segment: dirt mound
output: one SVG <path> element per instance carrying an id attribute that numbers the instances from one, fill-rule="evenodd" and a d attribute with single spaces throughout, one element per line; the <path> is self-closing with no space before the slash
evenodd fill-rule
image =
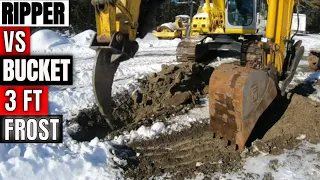
<path id="1" fill-rule="evenodd" d="M 155 118 L 165 119 L 171 116 L 185 113 L 190 109 L 196 106 L 199 102 L 200 98 L 205 96 L 207 93 L 209 80 L 213 71 L 212 67 L 196 63 L 181 63 L 183 64 L 171 65 L 162 65 L 162 69 L 159 73 L 154 73 L 139 80 L 139 88 L 132 93 L 125 91 L 115 95 L 112 103 L 114 122 L 116 126 L 116 130 L 129 130 L 134 129 L 143 124 L 148 125 L 153 122 Z M 103 138 L 110 132 L 111 132 L 103 118 L 96 107 L 91 108 L 82 110 L 75 118 L 71 119 L 70 124 L 77 123 L 80 125 L 79 129 L 75 132 L 71 132 L 70 135 L 75 139 L 81 141 L 88 141 L 96 137 Z M 116 131 L 111 134 L 116 135 L 117 131 Z"/>
<path id="2" fill-rule="evenodd" d="M 263 139 L 272 149 L 273 153 L 274 154 L 282 152 L 283 148 L 291 148 L 302 139 L 312 142 L 320 142 L 320 104 L 300 95 L 294 95 L 287 109 L 281 118 L 265 135 Z"/>
<path id="3" fill-rule="evenodd" d="M 158 73 L 154 73 L 141 81 L 140 90 L 133 93 L 134 106 L 134 119 L 137 121 L 152 116 L 156 117 L 163 116 L 168 117 L 172 114 L 175 114 L 183 110 L 182 114 L 186 112 L 185 109 L 189 109 L 194 107 L 194 105 L 198 103 L 200 97 L 207 94 L 209 80 L 213 71 L 212 67 L 207 66 L 194 63 L 183 63 L 178 65 L 162 65 L 162 71 Z"/>
<path id="4" fill-rule="evenodd" d="M 307 140 L 315 142 L 320 142 L 320 105 L 300 95 L 294 95 L 291 100 L 284 98 L 279 98 L 275 100 L 259 120 L 249 141 L 253 141 L 257 138 L 261 138 L 263 141 L 255 141 L 253 146 L 249 148 L 247 153 L 240 153 L 235 151 L 222 140 L 218 138 L 214 138 L 208 128 L 208 123 L 197 123 L 188 129 L 168 135 L 164 135 L 156 139 L 131 143 L 130 147 L 140 154 L 138 157 L 138 165 L 132 169 L 127 171 L 127 176 L 136 179 L 147 179 L 152 176 L 162 175 L 166 173 L 172 174 L 172 179 L 193 178 L 196 172 L 201 172 L 205 174 L 220 172 L 224 173 L 239 170 L 242 166 L 242 157 L 253 156 L 257 154 L 256 150 L 263 151 L 266 153 L 277 154 L 285 148 L 289 149 L 294 147 L 301 141 L 296 138 L 304 134 Z"/>

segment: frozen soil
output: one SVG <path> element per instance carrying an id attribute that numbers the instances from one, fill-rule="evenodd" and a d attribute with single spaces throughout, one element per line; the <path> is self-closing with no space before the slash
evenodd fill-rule
<path id="1" fill-rule="evenodd" d="M 111 131 L 96 107 L 85 109 L 79 112 L 77 116 L 69 121 L 69 127 L 73 124 L 77 124 L 77 130 L 68 132 L 72 138 L 79 141 L 88 141 L 96 137 L 103 138 L 107 135 L 113 136 L 124 130 L 131 130 L 136 129 L 142 125 L 149 125 L 153 123 L 155 119 L 164 119 L 169 118 L 174 115 L 184 114 L 199 104 L 200 98 L 205 97 L 207 93 L 209 80 L 214 68 L 209 66 L 196 63 L 184 63 L 176 65 L 162 65 L 162 69 L 159 73 L 154 73 L 139 80 L 139 88 L 133 92 L 127 90 L 123 92 L 115 94 L 113 97 L 113 111 L 114 123 L 116 123 L 116 129 L 111 132 Z"/>
<path id="2" fill-rule="evenodd" d="M 172 179 L 182 179 L 195 177 L 195 173 L 199 173 L 208 174 L 218 172 L 224 173 L 242 170 L 243 158 L 257 155 L 261 153 L 270 154 L 279 154 L 285 149 L 293 149 L 300 143 L 302 139 L 312 142 L 320 142 L 320 105 L 303 96 L 294 94 L 292 97 L 276 99 L 260 118 L 248 142 L 253 145 L 241 153 L 226 145 L 224 141 L 218 138 L 213 138 L 212 133 L 208 128 L 208 123 L 196 123 L 190 128 L 185 129 L 180 132 L 175 132 L 171 134 L 162 136 L 156 139 L 134 142 L 128 146 L 135 150 L 140 155 L 136 157 L 138 162 L 132 169 L 127 171 L 127 176 L 136 179 L 147 179 L 151 177 L 163 175 L 169 173 Z M 244 175 L 248 178 L 253 174 Z M 297 138 L 298 136 L 306 137 L 301 139 Z M 258 138 L 262 140 L 255 140 Z"/>

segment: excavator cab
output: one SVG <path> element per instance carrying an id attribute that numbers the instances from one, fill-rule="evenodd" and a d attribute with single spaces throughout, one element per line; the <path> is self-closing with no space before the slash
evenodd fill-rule
<path id="1" fill-rule="evenodd" d="M 227 6 L 227 10 L 226 13 L 228 18 L 227 19 L 227 23 L 229 24 L 229 28 L 236 28 L 235 26 L 239 26 L 237 28 L 242 27 L 242 28 L 247 27 L 251 25 L 255 25 L 255 18 L 254 13 L 256 9 L 255 5 L 254 7 L 255 1 L 251 0 L 230 0 L 226 2 Z M 252 28 L 256 28 L 254 27 L 249 27 Z"/>

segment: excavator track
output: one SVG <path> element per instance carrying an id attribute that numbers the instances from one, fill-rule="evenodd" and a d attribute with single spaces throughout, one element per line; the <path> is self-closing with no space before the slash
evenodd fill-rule
<path id="1" fill-rule="evenodd" d="M 241 60 L 240 58 L 241 64 L 254 69 L 263 69 L 264 67 L 263 58 L 263 51 L 261 47 L 260 47 L 258 43 L 251 42 L 249 43 L 245 43 L 244 46 L 242 53 Z"/>
<path id="2" fill-rule="evenodd" d="M 200 35 L 198 36 L 191 36 L 183 40 L 178 44 L 176 54 L 176 58 L 178 62 L 196 62 L 196 55 L 195 50 L 197 45 L 201 40 L 205 38 L 205 36 Z"/>
<path id="3" fill-rule="evenodd" d="M 176 52 L 177 60 L 179 62 L 198 62 L 202 60 L 197 59 L 196 48 L 197 45 L 206 38 L 206 36 L 200 35 L 198 36 L 191 36 L 183 40 L 178 44 Z M 263 67 L 263 63 L 262 56 L 263 52 L 260 46 L 256 43 L 252 41 L 248 41 L 243 43 L 243 48 L 241 54 L 240 64 L 238 65 L 246 65 L 252 68 L 257 69 L 262 69 Z"/>

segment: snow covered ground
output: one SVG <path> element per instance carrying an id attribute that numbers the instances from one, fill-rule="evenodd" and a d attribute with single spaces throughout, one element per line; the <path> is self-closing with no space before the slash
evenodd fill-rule
<path id="1" fill-rule="evenodd" d="M 159 121 L 150 127 L 141 127 L 136 131 L 128 132 L 116 138 L 111 142 L 94 139 L 90 142 L 77 143 L 70 138 L 68 134 L 64 130 L 64 144 L 0 144 L 0 179 L 117 179 L 123 179 L 122 173 L 122 169 L 115 168 L 115 163 L 122 164 L 126 163 L 116 157 L 112 154 L 112 143 L 123 144 L 132 139 L 149 138 L 153 138 L 162 133 L 167 133 L 173 130 L 180 130 L 191 125 L 191 123 L 209 117 L 208 108 L 205 100 L 203 108 L 194 109 L 189 114 L 175 117 L 166 126 Z M 67 119 L 78 112 L 79 110 L 93 105 L 95 101 L 91 87 L 92 69 L 95 55 L 95 51 L 89 48 L 89 44 L 94 32 L 89 30 L 79 34 L 70 39 L 59 35 L 54 32 L 47 30 L 42 30 L 33 34 L 31 38 L 32 44 L 31 49 L 33 54 L 66 54 L 74 56 L 74 85 L 67 87 L 51 86 L 49 95 L 50 109 L 50 113 L 55 114 L 63 114 L 65 119 Z M 134 88 L 136 79 L 148 73 L 160 71 L 162 64 L 171 64 L 175 63 L 175 49 L 180 40 L 158 40 L 150 34 L 144 40 L 138 39 L 140 48 L 135 58 L 129 60 L 121 64 L 116 74 L 113 89 L 114 92 Z M 289 151 L 279 156 L 262 156 L 248 159 L 244 166 L 247 172 L 253 171 L 251 167 L 255 166 L 253 173 L 262 174 L 266 172 L 271 172 L 278 179 L 311 179 L 314 177 L 319 177 L 320 170 L 313 166 L 319 165 L 319 161 L 315 157 L 320 150 L 319 145 L 312 145 L 307 143 L 300 148 L 293 151 Z M 299 39 L 307 40 L 306 46 L 307 50 L 316 47 L 320 47 L 320 36 L 316 35 L 296 37 Z M 268 164 L 273 158 L 277 158 L 283 165 L 276 171 L 268 170 Z M 297 80 L 304 80 L 311 75 L 315 78 L 319 78 L 319 74 L 298 72 Z M 216 174 L 212 176 L 230 178 L 241 177 L 241 174 Z M 219 65 L 220 63 L 232 61 L 232 59 L 223 59 L 212 65 Z M 306 66 L 306 61 L 301 61 L 300 67 Z M 314 153 L 307 153 L 309 148 L 312 148 Z M 310 170 L 298 170 L 302 166 Z M 292 155 L 299 155 L 303 158 L 296 158 Z M 302 160 L 308 160 L 308 163 L 302 163 Z M 317 99 L 319 95 L 311 98 Z M 199 179 L 204 176 L 199 175 Z"/>
<path id="2" fill-rule="evenodd" d="M 320 70 L 319 70 L 315 72 L 311 71 L 308 67 L 308 62 L 306 58 L 309 54 L 310 50 L 320 50 L 320 35 L 318 34 L 307 35 L 309 34 L 302 36 L 296 36 L 295 39 L 298 40 L 302 40 L 302 44 L 305 48 L 304 58 L 300 61 L 296 74 L 291 84 L 295 85 L 302 82 L 303 83 L 311 83 L 315 82 L 320 79 Z M 315 86 L 315 93 L 309 95 L 309 98 L 315 101 L 320 102 L 320 88 L 319 86 Z"/>

